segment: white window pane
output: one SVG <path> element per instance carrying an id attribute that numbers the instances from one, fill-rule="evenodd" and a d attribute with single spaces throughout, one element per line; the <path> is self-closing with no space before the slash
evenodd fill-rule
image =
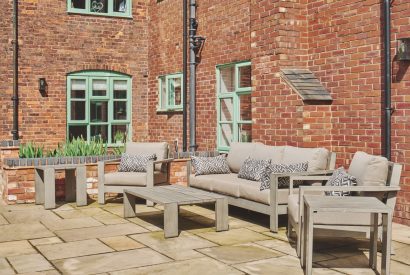
<path id="1" fill-rule="evenodd" d="M 85 1 L 87 0 L 71 0 L 71 8 L 80 9 L 85 9 Z"/>
<path id="2" fill-rule="evenodd" d="M 93 96 L 106 96 L 107 92 L 107 81 L 105 80 L 93 80 L 92 85 L 93 92 L 92 93 Z"/>
<path id="3" fill-rule="evenodd" d="M 90 8 L 91 12 L 102 13 L 107 13 L 108 11 L 108 0 L 90 0 Z"/>
<path id="4" fill-rule="evenodd" d="M 115 80 L 114 83 L 114 90 L 127 90 L 127 81 L 125 80 Z"/>
<path id="5" fill-rule="evenodd" d="M 243 88 L 247 87 L 251 87 L 251 66 L 241 66 L 243 67 L 239 67 L 239 87 Z"/>
<path id="6" fill-rule="evenodd" d="M 86 81 L 82 79 L 75 79 L 71 80 L 71 90 L 86 90 Z"/>
<path id="7" fill-rule="evenodd" d="M 235 67 L 233 66 L 229 66 L 231 67 L 221 68 L 220 71 L 220 81 L 219 79 L 220 85 L 220 93 L 226 93 L 233 92 L 235 88 L 234 81 L 235 83 Z"/>
<path id="8" fill-rule="evenodd" d="M 233 128 L 232 124 L 221 124 L 220 135 L 220 146 L 230 146 L 233 136 Z"/>
<path id="9" fill-rule="evenodd" d="M 231 98 L 224 98 L 220 100 L 220 120 L 223 121 L 232 121 L 233 119 L 233 99 Z"/>
<path id="10" fill-rule="evenodd" d="M 128 6 L 127 8 L 128 1 L 126 0 L 114 0 L 113 5 L 114 12 L 117 12 L 126 13 L 127 11 Z"/>
<path id="11" fill-rule="evenodd" d="M 240 103 L 240 120 L 244 121 L 248 121 L 252 120 L 252 109 L 251 95 L 249 94 L 245 94 L 247 95 L 240 95 L 239 99 Z"/>
<path id="12" fill-rule="evenodd" d="M 177 77 L 179 78 L 170 78 L 169 81 L 169 93 L 168 104 L 172 106 L 177 106 L 182 104 L 182 91 L 181 78 Z"/>

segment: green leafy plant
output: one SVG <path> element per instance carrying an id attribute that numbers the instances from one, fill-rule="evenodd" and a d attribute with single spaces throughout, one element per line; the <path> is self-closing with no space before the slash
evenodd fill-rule
<path id="1" fill-rule="evenodd" d="M 126 134 L 124 132 L 118 131 L 117 131 L 114 136 L 114 141 L 117 143 L 125 143 L 126 141 Z"/>
<path id="2" fill-rule="evenodd" d="M 25 144 L 20 144 L 19 149 L 19 157 L 22 158 L 39 158 L 43 157 L 43 151 L 44 151 L 43 147 L 38 146 L 31 142 L 29 142 Z"/>

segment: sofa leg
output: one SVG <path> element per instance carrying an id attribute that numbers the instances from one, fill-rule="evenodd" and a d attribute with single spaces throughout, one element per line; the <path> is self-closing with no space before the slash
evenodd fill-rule
<path id="1" fill-rule="evenodd" d="M 270 215 L 270 231 L 276 233 L 278 232 L 278 219 L 277 215 Z"/>
<path id="2" fill-rule="evenodd" d="M 291 235 L 293 228 L 289 218 L 288 217 L 287 232 L 286 231 L 288 239 L 292 236 Z"/>
<path id="3" fill-rule="evenodd" d="M 103 205 L 104 203 L 105 205 L 105 192 L 104 187 L 99 186 L 98 189 L 98 203 Z"/>

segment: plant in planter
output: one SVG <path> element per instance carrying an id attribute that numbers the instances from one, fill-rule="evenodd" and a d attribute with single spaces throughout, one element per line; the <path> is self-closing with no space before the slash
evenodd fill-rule
<path id="1" fill-rule="evenodd" d="M 113 153 L 116 155 L 120 155 L 124 153 L 125 149 L 125 145 L 127 141 L 127 137 L 126 133 L 118 131 L 117 131 L 114 136 L 114 140 L 115 142 L 118 146 L 113 148 Z"/>
<path id="2" fill-rule="evenodd" d="M 42 146 L 38 146 L 31 142 L 29 142 L 25 144 L 20 144 L 19 149 L 19 157 L 22 158 L 39 158 L 43 157 L 43 153 L 44 149 Z"/>

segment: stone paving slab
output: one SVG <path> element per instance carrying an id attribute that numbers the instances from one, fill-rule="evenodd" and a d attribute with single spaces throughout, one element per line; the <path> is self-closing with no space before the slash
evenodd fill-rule
<path id="1" fill-rule="evenodd" d="M 164 216 L 163 218 L 163 213 L 154 213 L 156 214 L 140 216 L 133 218 L 128 218 L 127 220 L 140 226 L 141 226 L 150 231 L 163 231 L 163 222 Z"/>
<path id="2" fill-rule="evenodd" d="M 23 224 L 21 223 L 19 224 L 14 224 L 4 225 L 0 226 L 0 242 L 5 242 L 10 241 L 31 239 L 56 236 L 52 232 L 48 230 L 45 226 L 39 223 L 27 223 Z"/>
<path id="3" fill-rule="evenodd" d="M 136 274 L 143 275 L 174 275 L 181 274 L 179 275 L 190 274 L 213 275 L 223 274 L 224 275 L 239 275 L 244 273 L 222 263 L 212 259 L 204 257 L 190 260 L 181 261 L 173 262 L 152 266 L 143 267 L 139 268 L 120 271 L 112 272 L 109 274 L 114 275 L 132 275 Z"/>
<path id="4" fill-rule="evenodd" d="M 115 224 L 128 223 L 128 221 L 123 218 L 113 214 L 106 211 L 103 211 L 94 215 L 93 214 L 93 218 L 99 221 L 104 224 L 108 225 L 111 224 Z"/>
<path id="5" fill-rule="evenodd" d="M 94 227 L 75 229 L 56 231 L 55 232 L 59 237 L 68 242 L 73 241 L 89 239 L 96 238 L 100 238 L 116 236 L 134 234 L 148 232 L 147 230 L 137 225 L 131 223 L 122 224 L 110 225 Z"/>
<path id="6" fill-rule="evenodd" d="M 60 209 L 52 211 L 57 214 L 59 216 L 65 219 L 77 218 L 90 217 L 91 217 L 104 211 L 100 208 L 99 208 L 94 207 L 94 208 L 77 209 L 69 208 L 71 209 L 62 210 Z"/>
<path id="7" fill-rule="evenodd" d="M 410 245 L 410 230 L 409 226 L 401 225 L 402 224 L 393 223 L 393 233 L 394 231 L 392 238 L 395 241 L 407 244 L 408 245 Z"/>
<path id="8" fill-rule="evenodd" d="M 36 250 L 32 247 L 28 241 L 24 240 L 20 241 L 16 241 L 0 243 L 0 257 L 5 257 L 21 255 L 26 254 L 32 254 L 36 253 Z"/>
<path id="9" fill-rule="evenodd" d="M 208 256 L 223 262 L 230 265 L 240 263 L 254 261 L 268 258 L 272 258 L 277 257 L 285 255 L 284 254 L 264 247 L 253 244 L 238 244 L 240 245 L 228 246 L 222 246 L 200 249 L 198 251 Z"/>
<path id="10" fill-rule="evenodd" d="M 54 269 L 51 269 L 51 270 L 35 272 L 21 273 L 18 274 L 21 275 L 39 275 L 37 274 L 46 275 L 58 275 L 61 273 Z"/>
<path id="11" fill-rule="evenodd" d="M 163 263 L 171 261 L 169 258 L 149 248 L 143 248 L 139 249 L 131 250 L 95 255 L 53 261 L 56 267 L 63 273 L 76 274 L 92 274 L 133 268 Z"/>
<path id="12" fill-rule="evenodd" d="M 98 226 L 102 226 L 103 224 L 91 217 L 86 217 L 82 218 L 64 219 L 56 221 L 45 220 L 41 222 L 48 228 L 53 231 L 62 230 L 91 227 Z"/>
<path id="13" fill-rule="evenodd" d="M 2 225 L 9 224 L 7 220 L 0 214 L 0 225 Z"/>
<path id="14" fill-rule="evenodd" d="M 23 273 L 39 271 L 44 271 L 53 269 L 52 265 L 40 254 L 31 254 L 27 255 L 23 255 L 7 257 L 7 258 L 15 270 L 19 273 Z"/>
<path id="15" fill-rule="evenodd" d="M 43 209 L 39 210 L 18 211 L 14 211 L 3 213 L 4 217 L 11 223 L 13 224 L 22 223 L 34 223 L 44 221 L 55 222 L 61 220 L 60 218 L 51 211 L 47 211 Z"/>
<path id="16" fill-rule="evenodd" d="M 4 275 L 15 274 L 14 270 L 13 269 L 9 264 L 5 258 L 0 258 L 0 274 Z"/>
<path id="17" fill-rule="evenodd" d="M 113 237 L 101 238 L 100 240 L 113 249 L 119 251 L 135 249 L 145 247 L 144 245 L 126 236 L 115 236 Z"/>
<path id="18" fill-rule="evenodd" d="M 91 239 L 89 240 L 77 241 L 65 243 L 56 244 L 42 245 L 37 246 L 37 248 L 40 252 L 43 255 L 49 260 L 53 260 L 69 258 L 91 255 L 110 252 L 115 251 L 103 243 L 96 239 Z"/>
<path id="19" fill-rule="evenodd" d="M 245 243 L 263 240 L 270 239 L 268 236 L 243 228 L 238 229 L 234 229 L 226 231 L 220 232 L 211 232 L 197 233 L 197 235 L 203 238 L 213 242 L 220 245 L 232 245 L 241 243 Z"/>
<path id="20" fill-rule="evenodd" d="M 48 238 L 44 238 L 29 240 L 30 243 L 34 246 L 41 245 L 54 244 L 58 243 L 62 243 L 61 239 L 60 239 L 57 237 L 52 237 Z"/>
<path id="21" fill-rule="evenodd" d="M 163 232 L 151 232 L 151 233 L 131 235 L 130 237 L 147 246 L 166 255 L 171 258 L 178 260 L 184 260 L 186 259 L 202 257 L 203 255 L 195 251 L 194 249 L 204 248 L 209 247 L 216 246 L 216 244 L 189 233 L 185 232 L 181 232 L 180 237 L 173 238 L 169 238 L 165 239 Z"/>

